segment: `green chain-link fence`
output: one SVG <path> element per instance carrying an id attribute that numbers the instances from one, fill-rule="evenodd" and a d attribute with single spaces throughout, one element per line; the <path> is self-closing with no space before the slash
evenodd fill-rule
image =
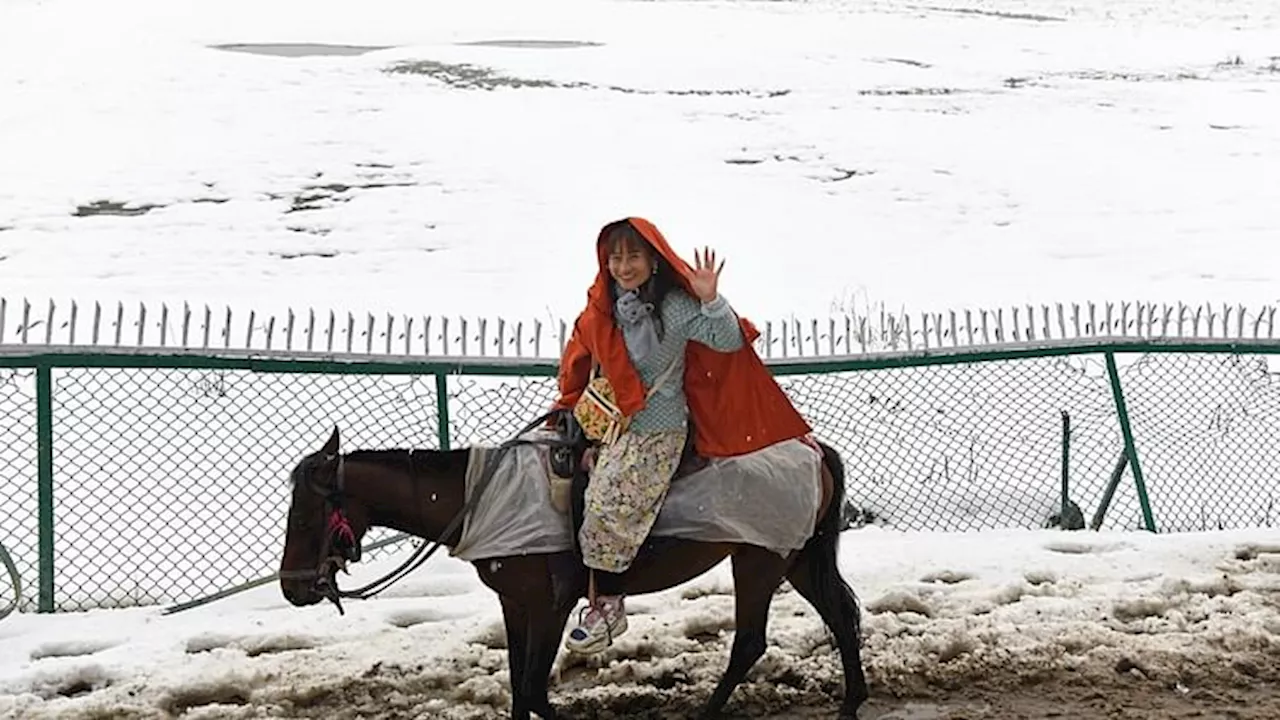
<path id="1" fill-rule="evenodd" d="M 345 448 L 432 447 L 498 443 L 546 408 L 555 395 L 554 366 L 546 361 L 466 364 L 209 357 L 0 355 L 0 539 L 14 556 L 24 584 L 23 609 L 64 610 L 190 600 L 272 574 L 278 562 L 288 498 L 287 474 L 297 460 L 320 446 L 336 424 Z M 1106 348 L 1064 347 L 929 357 L 921 354 L 775 363 L 778 379 L 822 437 L 843 452 L 848 470 L 851 521 L 907 530 L 961 530 L 1045 526 L 1064 506 L 1081 511 L 1069 527 L 1099 519 L 1101 528 L 1182 531 L 1271 525 L 1280 519 L 1280 383 L 1267 360 L 1280 357 L 1280 345 L 1115 346 L 1118 373 L 1109 374 Z M 1128 457 L 1118 399 L 1127 407 L 1135 454 Z M 41 484 L 53 522 L 41 532 Z M 1150 502 L 1145 513 L 1135 471 L 1145 480 Z M 41 371 L 48 380 L 48 403 L 41 403 Z"/>
<path id="2" fill-rule="evenodd" d="M 1115 396 L 1103 355 L 1079 355 L 794 376 L 782 380 L 795 400 L 849 458 L 850 495 L 861 519 L 900 529 L 941 530 L 1042 526 L 1062 510 L 1064 459 L 1068 497 L 1092 524 L 1117 465 L 1124 464 L 1121 482 L 1100 519 L 1105 529 L 1146 529 L 1147 522 L 1128 459 Z M 1119 358 L 1119 379 L 1153 519 L 1161 531 L 1187 531 L 1280 524 L 1280 377 L 1269 370 L 1266 355 L 1156 353 Z M 1070 435 L 1064 439 L 1064 415 Z"/>

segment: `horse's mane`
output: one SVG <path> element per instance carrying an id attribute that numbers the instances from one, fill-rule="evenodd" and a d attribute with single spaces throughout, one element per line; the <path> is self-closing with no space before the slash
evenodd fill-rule
<path id="1" fill-rule="evenodd" d="M 430 472 L 436 473 L 456 471 L 465 472 L 470 450 L 460 449 L 443 451 L 430 449 L 392 448 L 373 450 L 355 450 L 345 454 L 346 460 L 364 462 L 402 470 L 407 466 L 413 473 Z"/>
<path id="2" fill-rule="evenodd" d="M 393 449 L 357 450 L 343 454 L 346 460 L 364 462 L 402 471 L 407 468 L 415 475 L 426 473 L 465 473 L 469 456 L 469 449 L 460 449 L 443 451 L 431 449 L 391 448 Z M 317 453 L 302 459 L 289 475 L 290 485 L 296 485 L 323 461 L 321 454 Z"/>

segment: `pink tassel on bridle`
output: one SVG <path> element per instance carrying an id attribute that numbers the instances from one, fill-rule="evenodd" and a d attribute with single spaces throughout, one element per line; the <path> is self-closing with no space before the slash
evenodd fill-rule
<path id="1" fill-rule="evenodd" d="M 334 509 L 329 516 L 328 524 L 330 533 L 337 539 L 345 543 L 349 546 L 354 546 L 355 542 L 354 533 L 346 516 L 340 509 Z"/>

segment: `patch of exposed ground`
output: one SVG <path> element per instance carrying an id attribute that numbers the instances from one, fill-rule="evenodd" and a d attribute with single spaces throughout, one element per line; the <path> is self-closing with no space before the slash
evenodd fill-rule
<path id="1" fill-rule="evenodd" d="M 105 216 L 113 216 L 130 217 L 143 215 L 155 209 L 164 207 L 164 205 L 154 204 L 142 204 L 132 205 L 128 203 L 110 200 L 98 200 L 85 204 L 79 205 L 71 215 L 78 217 Z"/>
<path id="2" fill-rule="evenodd" d="M 676 89 L 650 90 L 611 85 L 598 85 L 591 83 L 575 81 L 557 81 L 534 78 L 523 78 L 500 73 L 494 69 L 470 64 L 448 63 L 430 60 L 415 60 L 396 63 L 387 68 L 386 72 L 394 74 L 422 75 L 453 88 L 471 90 L 521 89 L 538 88 L 604 90 L 628 94 L 645 95 L 781 97 L 789 94 L 790 90 L 704 89 Z"/>

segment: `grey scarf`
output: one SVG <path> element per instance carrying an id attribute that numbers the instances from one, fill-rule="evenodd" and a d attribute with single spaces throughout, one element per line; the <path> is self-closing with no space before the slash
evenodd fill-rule
<path id="1" fill-rule="evenodd" d="M 632 361 L 637 363 L 646 358 L 656 350 L 659 344 L 655 318 L 651 315 L 654 309 L 653 304 L 641 301 L 636 290 L 628 291 L 617 288 L 618 294 L 614 309 L 614 314 L 622 331 L 627 349 Z"/>

